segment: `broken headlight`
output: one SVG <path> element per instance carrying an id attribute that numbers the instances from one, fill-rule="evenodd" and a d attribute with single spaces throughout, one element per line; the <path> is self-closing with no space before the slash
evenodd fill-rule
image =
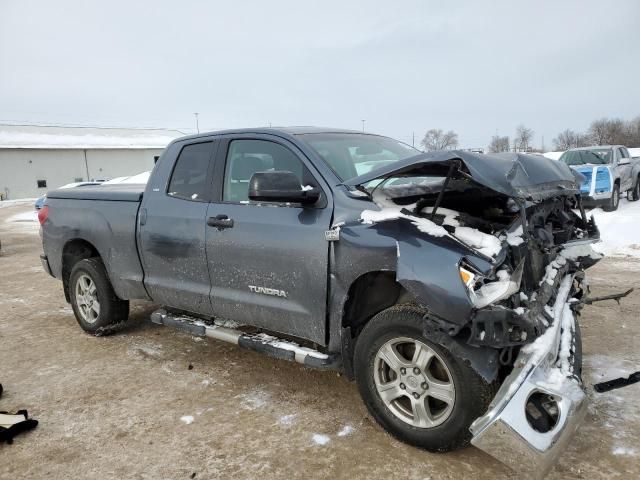
<path id="1" fill-rule="evenodd" d="M 522 276 L 523 264 L 522 262 L 513 273 L 509 273 L 505 268 L 496 272 L 496 278 L 492 280 L 488 280 L 479 274 L 474 272 L 466 265 L 462 263 L 459 267 L 459 274 L 469 293 L 469 297 L 475 307 L 479 309 L 508 298 L 519 290 Z"/>

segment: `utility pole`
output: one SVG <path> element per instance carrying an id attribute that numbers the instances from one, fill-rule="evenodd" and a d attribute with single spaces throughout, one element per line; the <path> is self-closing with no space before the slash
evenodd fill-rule
<path id="1" fill-rule="evenodd" d="M 194 113 L 196 126 L 197 133 L 200 133 L 199 126 L 199 122 L 198 117 L 199 113 L 197 112 Z"/>
<path id="2" fill-rule="evenodd" d="M 415 147 L 415 132 L 412 132 L 412 147 L 416 148 Z"/>
<path id="3" fill-rule="evenodd" d="M 362 125 L 362 132 L 364 132 L 365 126 L 365 121 L 367 121 L 363 119 L 362 121 L 361 119 Z"/>
<path id="4" fill-rule="evenodd" d="M 542 135 L 542 142 L 541 149 L 544 154 L 545 148 L 544 139 L 544 135 Z"/>

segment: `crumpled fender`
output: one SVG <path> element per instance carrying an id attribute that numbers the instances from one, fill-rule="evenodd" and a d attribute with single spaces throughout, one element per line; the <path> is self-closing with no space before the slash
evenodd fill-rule
<path id="1" fill-rule="evenodd" d="M 396 278 L 410 293 L 436 317 L 461 327 L 469 322 L 474 306 L 459 275 L 458 265 L 464 259 L 483 273 L 489 273 L 494 266 L 483 257 L 466 248 L 459 242 L 449 236 L 437 237 L 421 232 L 408 220 L 402 218 L 367 226 L 376 230 L 379 235 L 391 237 L 396 241 L 397 251 L 397 259 Z"/>

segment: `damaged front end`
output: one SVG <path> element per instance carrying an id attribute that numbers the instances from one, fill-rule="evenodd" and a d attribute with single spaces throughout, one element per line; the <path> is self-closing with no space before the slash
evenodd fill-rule
<path id="1" fill-rule="evenodd" d="M 490 379 L 486 369 L 476 368 L 489 381 L 501 381 L 501 386 L 487 413 L 471 425 L 473 444 L 513 468 L 535 476 L 543 476 L 552 466 L 584 415 L 586 403 L 580 375 L 581 349 L 576 318 L 588 291 L 584 271 L 602 257 L 591 247 L 600 237 L 593 219 L 588 220 L 582 207 L 575 174 L 565 165 L 540 157 L 516 154 L 504 155 L 477 155 L 464 152 L 441 152 L 407 160 L 403 165 L 359 177 L 351 181 L 352 185 L 370 195 L 381 210 L 362 212 L 361 222 L 376 226 L 382 234 L 395 237 L 398 250 L 397 280 L 429 310 L 424 331 L 429 334 L 436 329 L 467 349 L 494 352 L 498 361 Z M 415 228 L 414 238 L 407 238 L 402 229 L 389 225 L 398 222 L 411 223 Z"/>

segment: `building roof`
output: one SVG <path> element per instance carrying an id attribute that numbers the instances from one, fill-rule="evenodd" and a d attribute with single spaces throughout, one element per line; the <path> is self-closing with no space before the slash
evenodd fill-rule
<path id="1" fill-rule="evenodd" d="M 161 129 L 135 129 L 92 127 L 69 127 L 30 125 L 10 125 L 0 124 L 0 149 L 158 149 L 166 147 L 171 141 L 185 134 L 177 130 Z"/>

